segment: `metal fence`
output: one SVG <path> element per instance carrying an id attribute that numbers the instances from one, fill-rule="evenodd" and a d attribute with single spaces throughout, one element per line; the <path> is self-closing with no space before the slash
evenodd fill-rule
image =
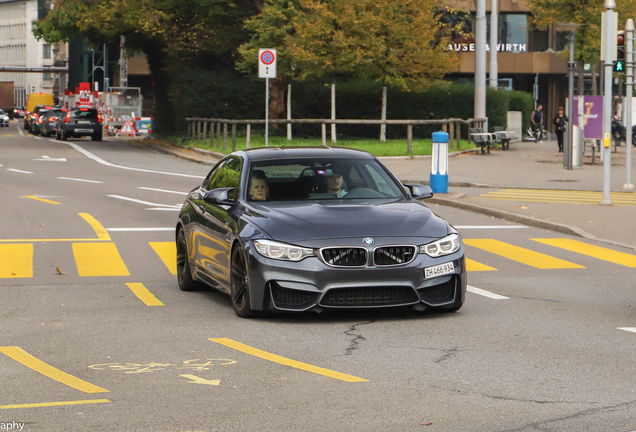
<path id="1" fill-rule="evenodd" d="M 321 135 L 322 145 L 327 145 L 327 125 L 334 124 L 376 125 L 406 125 L 406 136 L 407 154 L 412 155 L 413 125 L 440 125 L 442 130 L 449 133 L 449 146 L 452 148 L 454 142 L 456 150 L 460 148 L 461 130 L 461 125 L 483 128 L 488 119 L 465 119 L 452 118 L 448 119 L 424 120 L 406 120 L 344 119 L 272 119 L 268 121 L 273 124 L 321 124 Z M 199 145 L 207 145 L 209 136 L 210 142 L 210 147 L 228 150 L 228 125 L 231 125 L 231 148 L 233 152 L 236 148 L 237 125 L 244 125 L 246 129 L 246 148 L 250 148 L 251 125 L 265 125 L 265 119 L 238 120 L 207 118 L 185 118 L 188 125 L 188 136 Z M 470 136 L 466 136 L 469 141 Z"/>

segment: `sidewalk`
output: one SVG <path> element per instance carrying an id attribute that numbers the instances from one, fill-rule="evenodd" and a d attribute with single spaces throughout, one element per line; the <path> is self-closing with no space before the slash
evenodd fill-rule
<path id="1" fill-rule="evenodd" d="M 563 155 L 557 152 L 556 140 L 542 143 L 513 142 L 508 150 L 491 150 L 490 154 L 481 155 L 474 152 L 466 152 L 449 156 L 449 194 L 437 194 L 426 202 L 460 208 L 520 223 L 636 249 L 636 193 L 626 192 L 623 188 L 626 178 L 625 157 L 627 148 L 623 145 L 611 154 L 611 196 L 614 206 L 599 206 L 603 187 L 603 168 L 598 152 L 592 165 L 591 148 L 587 148 L 582 169 L 568 170 L 563 169 Z M 431 157 L 406 158 L 402 157 L 390 158 L 379 158 L 404 183 L 429 184 Z M 214 164 L 218 155 L 204 150 L 187 150 L 169 146 L 150 144 L 145 140 L 134 140 L 137 145 L 150 146 L 156 150 L 210 165 Z M 632 183 L 636 183 L 636 147 L 632 147 Z"/>

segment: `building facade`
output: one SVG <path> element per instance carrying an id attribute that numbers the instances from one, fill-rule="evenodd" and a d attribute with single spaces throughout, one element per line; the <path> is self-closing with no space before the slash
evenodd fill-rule
<path id="1" fill-rule="evenodd" d="M 536 87 L 538 104 L 543 104 L 547 129 L 552 130 L 553 126 L 549 120 L 555 115 L 559 106 L 564 106 L 567 93 L 567 61 L 561 52 L 567 46 L 569 31 L 560 31 L 554 24 L 540 30 L 531 23 L 531 12 L 523 0 L 497 0 L 499 29 L 497 54 L 499 86 L 533 93 Z M 448 77 L 454 80 L 473 81 L 475 68 L 474 39 L 457 37 L 448 49 L 459 53 L 460 64 L 457 70 Z M 465 30 L 472 32 L 474 28 L 476 3 L 474 0 L 450 0 L 450 6 L 466 10 L 465 14 L 457 14 L 453 20 L 463 20 Z M 490 42 L 490 24 L 491 0 L 486 0 L 487 8 L 487 41 Z M 487 50 L 487 73 L 490 67 L 490 54 Z"/>
<path id="2" fill-rule="evenodd" d="M 67 65 L 68 59 L 68 50 L 67 45 L 62 43 L 50 45 L 43 41 L 39 41 L 33 36 L 31 23 L 46 14 L 50 7 L 50 2 L 34 0 L 0 0 L 0 66 L 24 68 L 63 67 Z M 34 92 L 50 93 L 56 96 L 66 87 L 66 74 L 46 72 L 0 72 L 0 81 L 7 81 L 14 82 L 15 100 L 15 106 L 25 106 L 27 94 Z"/>

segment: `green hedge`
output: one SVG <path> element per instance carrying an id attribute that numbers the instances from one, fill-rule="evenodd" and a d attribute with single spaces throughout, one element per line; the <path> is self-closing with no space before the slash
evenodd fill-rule
<path id="1" fill-rule="evenodd" d="M 209 71 L 190 69 L 182 74 L 178 85 L 173 88 L 172 95 L 179 110 L 179 117 L 208 117 L 239 119 L 264 118 L 264 82 L 232 71 Z M 472 84 L 440 83 L 431 86 L 423 91 L 407 91 L 396 88 L 388 88 L 387 119 L 417 119 L 472 118 L 474 111 L 474 88 Z M 336 85 L 336 113 L 338 119 L 379 119 L 381 115 L 381 105 L 382 87 L 380 83 L 365 81 L 351 81 L 337 80 Z M 312 118 L 330 118 L 331 86 L 330 82 L 298 82 L 292 82 L 292 115 L 293 119 Z M 523 110 L 524 126 L 532 107 L 532 95 L 523 92 L 498 90 L 487 87 L 487 114 L 491 131 L 496 126 L 506 127 L 507 110 Z M 358 125 L 338 125 L 338 135 L 353 138 L 378 138 L 380 126 Z M 294 125 L 294 136 L 320 136 L 320 125 Z M 413 130 L 414 138 L 429 138 L 432 132 L 439 130 L 441 126 L 415 126 Z M 406 137 L 406 126 L 387 126 L 387 138 L 402 139 Z M 285 127 L 271 129 L 271 135 L 285 134 Z M 464 126 L 461 135 L 466 136 L 467 131 Z"/>

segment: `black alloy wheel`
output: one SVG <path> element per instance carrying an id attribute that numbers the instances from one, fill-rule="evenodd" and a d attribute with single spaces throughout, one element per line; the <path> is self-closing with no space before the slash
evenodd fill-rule
<path id="1" fill-rule="evenodd" d="M 198 291 L 204 289 L 203 284 L 194 280 L 191 271 L 188 258 L 188 254 L 185 236 L 184 229 L 180 227 L 177 238 L 177 252 L 176 256 L 177 270 L 177 279 L 179 287 L 182 291 Z"/>
<path id="2" fill-rule="evenodd" d="M 230 283 L 231 287 L 232 304 L 237 315 L 243 318 L 249 318 L 257 315 L 255 311 L 251 309 L 250 303 L 249 284 L 245 254 L 242 247 L 238 246 L 232 251 Z"/>

